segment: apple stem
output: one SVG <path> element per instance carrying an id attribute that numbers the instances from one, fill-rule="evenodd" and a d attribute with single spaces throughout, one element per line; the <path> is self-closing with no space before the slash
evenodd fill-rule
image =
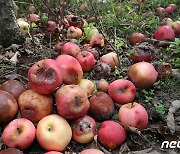
<path id="1" fill-rule="evenodd" d="M 131 103 L 131 108 L 133 108 L 134 102 Z"/>

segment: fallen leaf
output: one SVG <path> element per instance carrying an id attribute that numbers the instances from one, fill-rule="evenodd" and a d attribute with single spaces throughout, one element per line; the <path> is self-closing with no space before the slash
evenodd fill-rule
<path id="1" fill-rule="evenodd" d="M 174 115 L 170 112 L 169 112 L 166 118 L 167 124 L 168 127 L 171 133 L 175 133 L 175 122 Z"/>
<path id="2" fill-rule="evenodd" d="M 18 57 L 19 52 L 17 51 L 12 57 L 10 60 L 11 63 L 15 65 L 16 63 L 17 65 L 18 60 L 17 55 Z"/>
<path id="3" fill-rule="evenodd" d="M 180 106 L 180 100 L 176 100 L 172 102 L 169 109 L 169 112 L 173 114 L 178 110 L 179 110 Z"/>

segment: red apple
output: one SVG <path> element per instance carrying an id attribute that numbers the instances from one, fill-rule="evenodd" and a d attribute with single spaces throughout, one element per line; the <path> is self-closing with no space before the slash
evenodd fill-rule
<path id="1" fill-rule="evenodd" d="M 5 128 L 3 132 L 2 137 L 3 141 L 8 147 L 17 148 L 21 150 L 27 149 L 33 142 L 35 138 L 35 131 L 36 131 L 35 127 L 33 123 L 27 119 L 23 118 L 19 118 L 21 119 L 16 119 L 10 122 Z"/>
<path id="2" fill-rule="evenodd" d="M 109 85 L 108 92 L 109 94 L 114 101 L 119 104 L 125 104 L 133 101 L 135 97 L 136 93 L 136 89 L 134 85 L 131 81 L 124 79 L 119 79 L 114 81 Z"/>
<path id="3" fill-rule="evenodd" d="M 58 89 L 55 95 L 55 97 L 57 108 L 59 115 L 60 115 L 66 119 L 76 119 L 86 114 L 89 108 L 90 104 L 87 97 L 87 93 L 85 92 L 83 88 L 82 88 L 77 85 L 65 85 Z"/>
<path id="4" fill-rule="evenodd" d="M 63 80 L 62 75 L 59 68 L 58 69 L 58 65 L 56 61 L 52 59 L 45 59 L 37 62 L 29 69 L 28 73 L 28 77 L 30 86 L 36 90 L 37 91 L 43 94 L 50 94 L 59 86 L 60 86 Z"/>
<path id="5" fill-rule="evenodd" d="M 164 15 L 165 11 L 166 10 L 162 7 L 158 7 L 156 10 L 155 14 L 159 16 L 160 16 Z"/>
<path id="6" fill-rule="evenodd" d="M 101 57 L 100 58 L 100 62 L 102 62 L 108 64 L 111 68 L 111 70 L 115 70 L 115 68 L 120 66 L 119 58 L 118 57 L 116 53 L 115 52 L 111 52 L 107 54 L 106 54 Z"/>
<path id="7" fill-rule="evenodd" d="M 175 4 L 169 4 L 168 6 L 173 8 L 173 11 L 176 11 L 177 9 L 177 5 Z"/>
<path id="8" fill-rule="evenodd" d="M 129 38 L 129 40 L 131 45 L 136 45 L 134 44 L 138 43 L 142 42 L 145 38 L 144 34 L 136 32 L 137 33 L 132 33 Z"/>
<path id="9" fill-rule="evenodd" d="M 101 151 L 97 149 L 86 149 L 82 151 L 81 150 L 80 154 L 106 154 Z"/>
<path id="10" fill-rule="evenodd" d="M 94 137 L 96 134 L 96 124 L 95 120 L 91 117 L 87 115 L 84 116 L 76 120 L 72 123 L 72 137 L 76 142 L 84 144 L 91 142 L 94 138 Z"/>
<path id="11" fill-rule="evenodd" d="M 165 12 L 168 14 L 172 15 L 173 13 L 173 8 L 169 6 L 165 8 Z"/>
<path id="12" fill-rule="evenodd" d="M 81 51 L 83 52 L 79 52 L 76 57 L 76 58 L 80 64 L 83 70 L 83 71 L 87 72 L 91 70 L 92 70 L 92 69 L 94 66 L 96 62 L 94 55 L 90 52 L 86 51 Z"/>
<path id="13" fill-rule="evenodd" d="M 161 23 L 162 27 L 164 25 L 172 26 L 173 22 L 174 21 L 170 18 L 164 18 L 165 19 L 162 19 Z"/>
<path id="14" fill-rule="evenodd" d="M 17 80 L 7 80 L 6 82 L 2 83 L 2 84 L 0 88 L 0 89 L 9 93 L 17 100 L 18 100 L 19 95 L 26 90 L 26 89 L 25 85 L 21 82 Z"/>
<path id="15" fill-rule="evenodd" d="M 154 38 L 158 40 L 174 40 L 175 36 L 175 34 L 173 30 L 170 26 L 164 25 L 166 26 L 162 26 L 156 30 L 154 34 Z"/>
<path id="16" fill-rule="evenodd" d="M 99 34 L 99 32 L 97 28 L 95 27 L 88 27 L 85 31 L 85 37 L 86 41 L 90 41 L 93 35 L 98 34 Z"/>
<path id="17" fill-rule="evenodd" d="M 0 153 L 1 154 L 23 154 L 23 152 L 15 148 L 6 148 L 8 149 L 1 150 Z"/>
<path id="18" fill-rule="evenodd" d="M 89 99 L 90 103 L 90 107 L 88 112 L 90 116 L 91 115 L 95 120 L 105 120 L 110 118 L 114 112 L 115 109 L 113 101 L 110 96 L 103 92 L 98 92 L 96 93 Z"/>
<path id="19" fill-rule="evenodd" d="M 92 95 L 94 93 L 95 89 L 95 85 L 91 80 L 85 79 L 81 79 L 79 83 L 78 84 L 80 87 L 84 89 L 84 91 L 86 91 L 88 97 Z"/>
<path id="20" fill-rule="evenodd" d="M 82 67 L 81 66 L 77 60 L 73 57 L 69 55 L 61 55 L 57 57 L 56 61 L 58 64 L 58 66 L 62 74 L 63 78 L 63 82 L 66 84 L 76 84 L 82 79 L 83 75 Z"/>
<path id="21" fill-rule="evenodd" d="M 57 23 L 54 21 L 49 20 L 48 22 L 47 20 L 46 27 L 46 31 L 50 32 L 54 32 L 57 27 Z"/>
<path id="22" fill-rule="evenodd" d="M 138 63 L 137 63 L 133 65 L 128 68 L 127 74 L 129 78 L 134 84 L 137 88 L 149 88 L 156 82 L 158 74 L 153 65 L 147 62 L 140 62 Z"/>
<path id="23" fill-rule="evenodd" d="M 0 90 L 0 123 L 5 122 L 6 122 L 13 119 L 15 116 L 18 110 L 18 105 L 16 100 L 12 95 L 7 92 Z"/>
<path id="24" fill-rule="evenodd" d="M 146 128 L 148 124 L 148 114 L 146 110 L 141 104 L 134 102 L 132 103 L 130 103 L 122 105 L 120 109 L 118 114 L 119 118 L 119 122 L 120 121 L 125 124 L 131 126 L 132 126 L 139 129 L 140 130 L 142 130 Z"/>
<path id="25" fill-rule="evenodd" d="M 83 51 L 88 51 L 92 53 L 94 55 L 95 59 L 99 59 L 99 53 L 96 49 L 91 47 L 90 44 L 84 44 L 82 50 Z"/>
<path id="26" fill-rule="evenodd" d="M 118 123 L 114 121 L 104 121 L 101 125 L 98 131 L 98 141 L 105 147 L 109 149 L 114 149 L 120 146 L 126 139 L 126 132 L 124 128 Z"/>
<path id="27" fill-rule="evenodd" d="M 80 48 L 76 43 L 72 42 L 69 42 L 65 43 L 63 46 L 62 44 L 61 50 L 61 54 L 65 54 L 70 55 L 74 57 L 78 56 L 76 55 L 82 50 Z"/>
<path id="28" fill-rule="evenodd" d="M 26 118 L 33 122 L 38 122 L 40 120 L 44 117 L 52 113 L 53 109 L 53 99 L 51 95 L 46 95 L 39 93 L 32 89 L 30 89 L 25 91 L 19 96 L 18 103 L 20 109 L 21 115 L 24 118 Z"/>
<path id="29" fill-rule="evenodd" d="M 106 45 L 106 41 L 101 34 L 94 34 L 91 38 L 90 42 L 90 46 L 93 47 L 97 47 L 102 48 Z"/>
<path id="30" fill-rule="evenodd" d="M 102 92 L 106 92 L 108 90 L 109 84 L 105 79 L 101 79 L 96 81 L 96 85 L 97 91 Z"/>
<path id="31" fill-rule="evenodd" d="M 174 31 L 177 36 L 180 35 L 180 21 L 177 21 L 173 23 L 172 26 L 172 27 Z"/>
<path id="32" fill-rule="evenodd" d="M 77 27 L 72 26 L 68 28 L 67 33 L 67 38 L 70 39 L 77 39 L 77 40 L 81 38 L 83 34 L 81 29 Z"/>
<path id="33" fill-rule="evenodd" d="M 33 21 L 35 24 L 38 24 L 40 19 L 40 16 L 36 14 L 31 14 L 29 20 L 32 24 Z"/>
<path id="34" fill-rule="evenodd" d="M 55 151 L 51 151 L 44 153 L 45 154 L 63 154 L 63 153 Z"/>
<path id="35" fill-rule="evenodd" d="M 62 151 L 66 148 L 70 141 L 72 136 L 72 131 L 70 126 L 66 120 L 58 115 L 54 114 L 47 116 L 40 120 L 37 126 L 36 135 L 37 140 L 40 146 L 45 149 L 49 151 Z"/>
<path id="36" fill-rule="evenodd" d="M 81 29 L 83 28 L 83 24 L 84 24 L 83 20 L 78 16 L 70 15 L 68 15 L 66 19 L 68 23 L 69 26 L 72 26 L 77 27 Z"/>

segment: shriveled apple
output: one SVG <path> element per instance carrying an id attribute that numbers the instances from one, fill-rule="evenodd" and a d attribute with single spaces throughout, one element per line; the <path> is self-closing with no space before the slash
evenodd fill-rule
<path id="1" fill-rule="evenodd" d="M 87 95 L 87 96 L 91 96 L 95 90 L 95 85 L 91 80 L 85 79 L 81 79 L 79 83 L 77 84 L 86 91 Z"/>
<path id="2" fill-rule="evenodd" d="M 103 48 L 106 44 L 107 42 L 106 41 L 101 34 L 95 34 L 91 37 L 90 44 L 92 47 L 96 47 Z"/>
<path id="3" fill-rule="evenodd" d="M 99 79 L 101 80 L 96 80 L 96 85 L 97 91 L 102 92 L 106 92 L 108 90 L 109 84 L 105 79 Z"/>
<path id="4" fill-rule="evenodd" d="M 68 28 L 67 33 L 67 38 L 70 39 L 77 39 L 77 40 L 81 38 L 83 34 L 81 29 L 77 27 L 72 26 Z"/>

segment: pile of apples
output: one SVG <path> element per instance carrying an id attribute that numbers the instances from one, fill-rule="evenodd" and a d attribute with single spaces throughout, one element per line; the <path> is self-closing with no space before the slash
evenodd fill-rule
<path id="1" fill-rule="evenodd" d="M 41 147 L 48 151 L 46 154 L 57 154 L 63 152 L 72 139 L 80 144 L 84 144 L 92 142 L 96 134 L 100 144 L 109 149 L 114 149 L 120 146 L 126 139 L 126 131 L 124 125 L 134 127 L 140 130 L 147 128 L 148 124 L 148 114 L 145 108 L 139 103 L 134 101 L 137 89 L 151 88 L 158 78 L 158 74 L 153 65 L 148 62 L 138 62 L 129 67 L 127 71 L 128 79 L 118 79 L 109 83 L 103 78 L 94 82 L 88 79 L 83 78 L 83 74 L 93 70 L 96 65 L 100 66 L 99 69 L 109 68 L 112 74 L 116 68 L 120 66 L 120 60 L 118 56 L 115 52 L 108 53 L 100 57 L 97 51 L 94 47 L 103 48 L 107 45 L 107 42 L 99 32 L 96 27 L 83 26 L 82 21 L 79 22 L 78 17 L 70 15 L 63 21 L 67 29 L 67 39 L 79 39 L 83 37 L 89 43 L 81 47 L 77 44 L 71 41 L 65 43 L 57 42 L 55 49 L 60 54 L 54 59 L 43 59 L 35 63 L 28 69 L 28 82 L 26 86 L 18 80 L 9 80 L 1 84 L 0 89 L 0 124 L 8 123 L 4 129 L 2 135 L 3 142 L 10 148 L 16 148 L 20 150 L 24 150 L 31 146 L 35 138 Z M 47 32 L 53 34 L 57 26 L 56 22 L 47 21 Z M 110 120 L 115 110 L 115 103 L 120 105 L 118 116 L 119 122 Z M 102 154 L 102 151 L 95 149 L 86 149 L 80 154 L 88 154 L 95 153 Z M 39 16 L 34 14 L 30 18 L 30 22 L 34 22 L 35 24 L 39 24 Z M 98 129 L 95 121 L 102 122 Z M 57 111 L 53 111 L 53 105 Z"/>

